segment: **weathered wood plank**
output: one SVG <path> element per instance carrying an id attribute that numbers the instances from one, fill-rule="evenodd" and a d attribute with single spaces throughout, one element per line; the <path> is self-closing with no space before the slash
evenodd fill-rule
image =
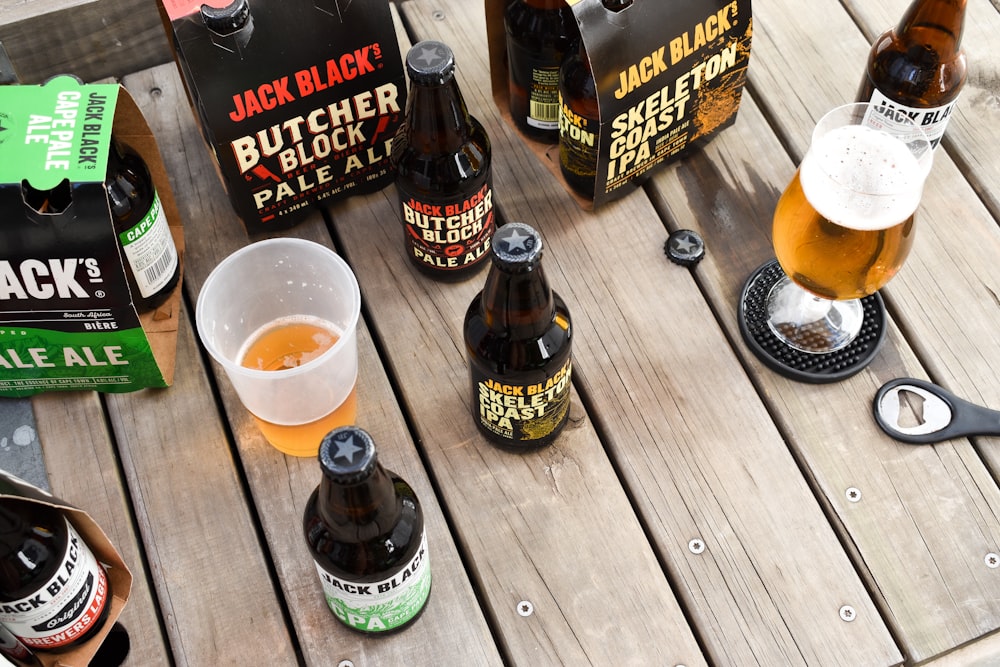
<path id="1" fill-rule="evenodd" d="M 294 648 L 282 617 L 280 599 L 272 584 L 267 561 L 256 534 L 253 512 L 249 510 L 216 405 L 205 399 L 211 392 L 186 312 L 181 319 L 174 386 L 167 389 L 108 396 L 109 412 L 142 533 L 147 536 L 145 546 L 174 657 L 178 665 L 253 663 L 265 654 L 273 664 L 293 664 Z"/>
<path id="2" fill-rule="evenodd" d="M 156 2 L 149 0 L 101 0 L 86 2 L 67 0 L 18 2 L 14 0 L 5 0 L 6 6 L 0 6 L 0 39 L 22 83 L 38 83 L 58 73 L 73 73 L 88 82 L 109 77 L 119 78 L 130 72 L 166 62 L 172 58 L 169 42 L 158 13 Z"/>
<path id="3" fill-rule="evenodd" d="M 170 659 L 160 627 L 159 610 L 153 598 L 143 560 L 143 548 L 133 528 L 131 506 L 123 491 L 125 481 L 120 477 L 116 454 L 110 438 L 101 398 L 94 392 L 54 392 L 35 396 L 32 400 L 52 492 L 88 512 L 102 528 L 121 554 L 133 575 L 133 584 L 130 599 L 119 620 L 128 630 L 130 638 L 130 665 L 169 665 Z"/>
<path id="4" fill-rule="evenodd" d="M 301 517 L 307 498 L 319 481 L 319 468 L 314 458 L 285 457 L 267 444 L 236 397 L 221 369 L 216 369 L 221 394 L 260 519 L 303 656 L 310 664 L 335 664 L 346 658 L 357 664 L 500 664 L 500 657 L 411 438 L 366 327 L 359 327 L 359 424 L 371 432 L 379 447 L 382 462 L 412 483 L 425 508 L 434 583 L 429 605 L 418 622 L 392 639 L 365 637 L 344 628 L 327 609 L 301 530 Z M 174 65 L 168 65 L 127 77 L 126 82 L 159 139 L 190 239 L 186 261 L 185 288 L 193 303 L 207 275 L 220 260 L 249 241 L 230 206 L 198 133 Z M 286 234 L 330 245 L 331 240 L 319 213 Z"/>
<path id="5" fill-rule="evenodd" d="M 788 381 L 767 370 L 738 342 L 785 433 L 856 553 L 860 571 L 868 579 L 908 658 L 923 661 L 995 630 L 1000 620 L 1000 580 L 983 559 L 1000 544 L 1000 492 L 973 449 L 965 440 L 924 449 L 901 445 L 880 434 L 871 417 L 871 400 L 879 385 L 895 376 L 925 374 L 894 326 L 891 337 L 873 365 L 859 376 L 833 386 L 807 386 Z M 840 7 L 830 3 L 803 12 L 796 2 L 755 3 L 755 32 L 750 77 L 756 100 L 765 100 L 768 115 L 794 153 L 783 165 L 779 145 L 745 123 L 753 107 L 745 106 L 736 125 L 700 154 L 655 177 L 659 203 L 676 226 L 698 228 L 706 237 L 710 255 L 696 271 L 733 340 L 741 341 L 734 315 L 742 284 L 754 268 L 774 255 L 770 245 L 770 221 L 774 205 L 804 150 L 815 119 L 832 106 L 851 100 L 860 77 L 857 69 L 829 67 L 829 63 L 863 62 L 869 46 Z M 910 342 L 922 358 L 941 360 L 931 364 L 931 373 L 956 387 L 958 376 L 971 381 L 980 397 L 1000 391 L 994 374 L 997 320 L 994 277 L 970 268 L 992 266 L 999 251 L 996 225 L 948 156 L 939 152 L 921 211 L 916 243 L 908 264 L 887 290 Z M 789 69 L 786 58 L 791 52 L 817 61 Z M 853 486 L 861 491 L 861 502 L 848 502 L 845 491 Z M 821 80 L 813 76 L 818 67 L 829 74 Z M 816 34 L 831 35 L 817 47 Z"/>
<path id="6" fill-rule="evenodd" d="M 538 226 L 547 242 L 546 272 L 577 318 L 576 383 L 596 411 L 597 425 L 676 585 L 713 659 L 729 663 L 822 664 L 892 663 L 900 658 L 877 612 L 806 485 L 801 482 L 795 465 L 689 275 L 663 258 L 664 227 L 641 194 L 601 210 L 599 216 L 582 212 L 501 122 L 490 93 L 486 56 L 480 48 L 485 32 L 481 5 L 410 2 L 403 8 L 416 37 L 439 37 L 455 48 L 460 82 L 472 112 L 487 125 L 493 143 L 497 195 L 507 219 L 522 219 Z M 385 212 L 373 213 L 380 230 L 342 228 L 350 252 L 384 259 L 364 267 L 380 290 L 367 296 L 393 315 L 376 323 L 428 446 L 428 455 L 440 479 L 457 524 L 467 542 L 490 544 L 480 525 L 505 517 L 505 502 L 527 502 L 524 491 L 465 509 L 463 499 L 482 494 L 483 475 L 461 474 L 492 463 L 498 455 L 479 441 L 470 419 L 454 424 L 469 396 L 461 334 L 462 312 L 483 279 L 456 286 L 435 286 L 408 270 L 391 192 L 387 190 Z M 555 480 L 551 491 L 528 479 L 533 509 L 553 502 L 550 494 L 572 488 L 577 470 L 587 467 L 590 484 L 601 484 L 583 421 L 539 457 Z M 507 569 L 496 572 L 487 556 L 474 558 L 505 637 L 516 637 L 518 618 L 508 618 Z M 576 507 L 561 507 L 565 528 L 579 540 L 603 542 L 607 535 L 592 535 L 576 518 Z M 453 379 L 447 393 L 428 396 L 422 379 L 432 373 Z M 847 625 L 837 614 L 845 599 L 864 612 L 864 621 Z M 730 423 L 728 405 L 717 397 L 738 403 L 748 416 L 746 423 Z M 576 623 L 564 646 L 585 642 L 589 623 Z M 511 638 L 512 656 L 530 655 L 535 643 Z M 614 655 L 637 657 L 639 644 L 628 638 Z M 704 554 L 694 556 L 687 545 L 698 536 L 710 546 Z M 586 555 L 586 569 L 602 571 L 609 566 L 596 555 Z M 508 558 L 540 560 L 523 546 Z M 607 532 L 617 520 L 590 518 Z M 554 624 L 546 633 L 555 639 L 568 630 Z M 608 593 L 609 614 L 616 606 L 625 602 Z M 562 572 L 545 571 L 549 587 Z M 609 239 L 609 228 L 629 230 Z M 787 575 L 797 580 L 794 592 L 789 591 Z M 442 340 L 441 326 L 452 336 Z M 653 608 L 646 593 L 642 605 Z M 529 471 L 538 465 L 527 457 Z"/>

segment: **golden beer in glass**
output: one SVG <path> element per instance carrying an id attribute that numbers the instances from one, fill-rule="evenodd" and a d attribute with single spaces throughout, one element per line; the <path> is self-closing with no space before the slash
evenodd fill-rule
<path id="1" fill-rule="evenodd" d="M 824 116 L 816 126 L 809 149 L 774 210 L 772 235 L 776 256 L 787 278 L 776 283 L 768 298 L 769 326 L 776 336 L 790 346 L 806 352 L 827 353 L 849 345 L 861 328 L 863 313 L 859 299 L 878 291 L 899 271 L 909 253 L 914 237 L 914 217 L 931 162 L 931 146 L 917 126 L 909 126 L 904 135 L 881 125 L 864 119 L 868 103 L 841 106 Z"/>

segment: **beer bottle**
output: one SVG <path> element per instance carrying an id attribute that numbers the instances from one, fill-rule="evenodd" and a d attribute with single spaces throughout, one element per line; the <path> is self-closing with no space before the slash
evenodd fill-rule
<path id="1" fill-rule="evenodd" d="M 5 627 L 0 624 L 0 654 L 9 662 L 20 667 L 40 667 L 41 664 L 31 650 L 27 647 Z"/>
<path id="2" fill-rule="evenodd" d="M 354 425 L 332 430 L 321 442 L 318 456 L 323 478 L 309 499 L 304 514 L 304 534 L 318 572 L 329 608 L 338 619 L 352 629 L 372 633 L 381 633 L 399 629 L 413 621 L 424 608 L 431 588 L 431 575 L 422 509 L 412 488 L 397 475 L 383 468 L 378 461 L 373 440 L 367 432 Z"/>
<path id="3" fill-rule="evenodd" d="M 0 622 L 28 648 L 54 651 L 65 650 L 89 639 L 104 625 L 110 610 L 110 583 L 104 568 L 64 514 L 56 508 L 22 499 L 5 497 L 0 500 Z"/>
<path id="4" fill-rule="evenodd" d="M 254 23 L 248 0 L 235 0 L 225 7 L 214 7 L 204 3 L 200 7 L 200 12 L 204 24 L 209 30 L 213 44 L 223 49 L 237 54 L 243 59 L 243 51 L 248 45 L 254 31 Z"/>
<path id="5" fill-rule="evenodd" d="M 876 39 L 869 53 L 866 72 L 857 95 L 857 102 L 871 101 L 877 108 L 903 111 L 913 118 L 923 129 L 934 147 L 940 143 L 967 75 L 966 58 L 961 46 L 967 0 L 913 0 L 896 28 L 888 30 Z M 880 123 L 891 122 L 891 116 L 879 114 Z"/>
<path id="6" fill-rule="evenodd" d="M 126 277 L 134 304 L 138 312 L 150 311 L 165 302 L 180 279 L 180 264 L 177 250 L 150 173 L 145 163 L 136 151 L 112 137 L 109 155 L 105 188 L 123 255 Z"/>
<path id="7" fill-rule="evenodd" d="M 570 398 L 572 328 L 569 312 L 562 298 L 549 287 L 541 265 L 542 241 L 538 232 L 528 224 L 512 222 L 501 227 L 493 237 L 491 267 L 482 290 L 471 302 L 464 319 L 464 337 L 470 370 L 473 415 L 479 429 L 489 441 L 509 449 L 524 451 L 549 445 L 563 428 L 568 418 Z"/>
<path id="8" fill-rule="evenodd" d="M 560 170 L 567 183 L 575 192 L 591 200 L 595 195 L 599 144 L 600 115 L 597 89 L 589 58 L 581 37 L 575 51 L 566 58 L 559 71 L 559 148 Z M 621 11 L 632 4 L 632 0 L 603 0 L 604 8 L 610 12 Z"/>
<path id="9" fill-rule="evenodd" d="M 406 69 L 411 83 L 407 100 L 405 118 L 394 138 L 392 150 L 407 255 L 420 271 L 442 280 L 466 279 L 484 266 L 495 225 L 493 201 L 491 147 L 485 128 L 468 111 L 456 79 L 453 53 L 447 45 L 436 41 L 423 41 L 413 46 L 406 56 Z"/>
<path id="10" fill-rule="evenodd" d="M 579 29 L 572 11 L 564 0 L 514 0 L 507 5 L 504 17 L 508 63 L 509 105 L 513 120 L 521 131 L 532 139 L 554 144 L 559 141 L 559 114 L 558 83 L 560 66 L 572 49 L 579 36 Z"/>

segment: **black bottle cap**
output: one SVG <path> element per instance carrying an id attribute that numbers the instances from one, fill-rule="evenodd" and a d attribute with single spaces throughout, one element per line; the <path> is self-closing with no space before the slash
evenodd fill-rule
<path id="1" fill-rule="evenodd" d="M 542 251 L 542 240 L 539 233 L 532 226 L 519 222 L 510 222 L 496 229 L 492 241 L 492 249 L 493 255 L 500 263 L 508 265 L 522 265 L 535 262 L 540 258 Z"/>
<path id="2" fill-rule="evenodd" d="M 229 35 L 244 27 L 250 16 L 250 9 L 248 0 L 235 0 L 231 4 L 221 8 L 212 7 L 206 4 L 201 5 L 200 10 L 205 26 L 219 35 Z"/>
<path id="3" fill-rule="evenodd" d="M 698 233 L 687 229 L 681 229 L 670 233 L 664 247 L 664 252 L 671 261 L 682 266 L 694 266 L 705 256 L 705 243 Z"/>
<path id="4" fill-rule="evenodd" d="M 413 83 L 439 85 L 448 81 L 453 77 L 455 66 L 454 55 L 450 47 L 440 41 L 426 40 L 415 44 L 409 51 L 406 58 L 407 73 Z"/>
<path id="5" fill-rule="evenodd" d="M 362 481 L 371 475 L 375 468 L 377 459 L 374 442 L 366 431 L 356 426 L 345 426 L 333 430 L 324 437 L 319 448 L 319 460 L 324 474 L 333 481 L 342 484 L 350 484 Z"/>

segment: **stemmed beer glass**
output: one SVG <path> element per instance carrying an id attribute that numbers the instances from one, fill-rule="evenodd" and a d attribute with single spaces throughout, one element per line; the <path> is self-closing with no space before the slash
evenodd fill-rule
<path id="1" fill-rule="evenodd" d="M 932 147 L 921 129 L 899 112 L 862 103 L 844 105 L 829 111 L 816 125 L 808 151 L 776 206 L 773 219 L 773 244 L 784 275 L 771 289 L 767 298 L 767 323 L 772 332 L 788 346 L 807 353 L 831 353 L 850 344 L 863 326 L 862 298 L 876 292 L 896 274 L 908 255 L 914 236 L 914 216 L 932 160 Z M 891 123 L 884 122 L 886 113 L 892 114 Z"/>

